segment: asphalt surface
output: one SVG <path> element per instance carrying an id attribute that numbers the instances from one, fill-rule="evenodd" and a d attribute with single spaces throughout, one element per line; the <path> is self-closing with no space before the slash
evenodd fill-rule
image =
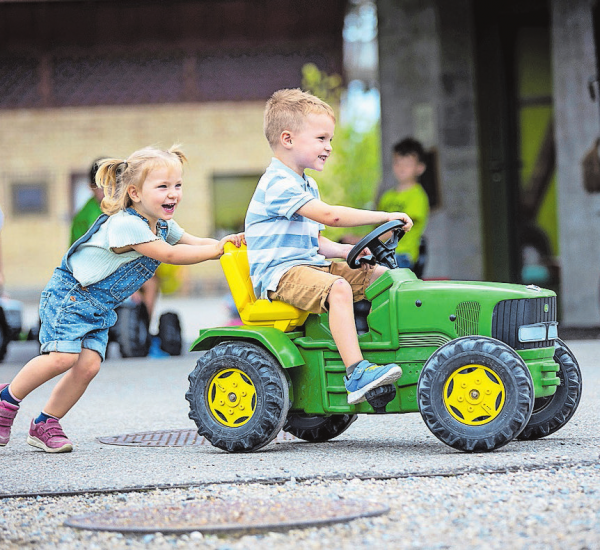
<path id="1" fill-rule="evenodd" d="M 49 383 L 34 392 L 24 400 L 15 422 L 10 444 L 0 449 L 1 478 L 0 497 L 93 491 L 124 491 L 152 487 L 192 486 L 256 481 L 277 482 L 293 479 L 394 478 L 533 470 L 599 464 L 600 442 L 598 426 L 600 362 L 600 341 L 566 341 L 578 359 L 583 373 L 583 394 L 578 411 L 567 426 L 549 437 L 531 442 L 513 442 L 492 453 L 465 454 L 454 450 L 437 440 L 427 429 L 418 413 L 399 415 L 362 415 L 344 434 L 329 442 L 316 444 L 299 441 L 275 441 L 258 452 L 249 454 L 228 454 L 211 446 L 155 447 L 114 446 L 100 443 L 97 438 L 151 431 L 193 429 L 195 424 L 188 418 L 188 404 L 184 397 L 188 386 L 187 377 L 200 355 L 188 352 L 177 358 L 155 359 L 122 359 L 113 351 L 81 400 L 61 423 L 75 445 L 73 453 L 50 455 L 26 445 L 29 422 L 40 411 L 53 385 Z M 0 364 L 0 381 L 10 381 L 28 358 L 36 354 L 37 348 L 33 342 L 12 343 L 4 363 Z"/>

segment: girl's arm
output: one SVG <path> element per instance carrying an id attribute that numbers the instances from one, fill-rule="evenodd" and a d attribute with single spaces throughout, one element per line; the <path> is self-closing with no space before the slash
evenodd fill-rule
<path id="1" fill-rule="evenodd" d="M 132 249 L 146 256 L 164 263 L 175 265 L 189 265 L 220 257 L 223 253 L 223 249 L 225 242 L 232 242 L 239 247 L 242 242 L 245 242 L 243 234 L 230 235 L 226 236 L 219 241 L 208 238 L 199 238 L 184 234 L 177 244 L 171 245 L 162 240 L 158 240 L 140 244 L 132 245 Z"/>

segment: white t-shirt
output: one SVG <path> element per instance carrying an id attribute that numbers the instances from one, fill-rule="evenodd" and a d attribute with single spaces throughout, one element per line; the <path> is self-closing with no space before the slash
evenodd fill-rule
<path id="1" fill-rule="evenodd" d="M 68 265 L 72 271 L 75 278 L 82 286 L 88 286 L 106 278 L 116 271 L 119 267 L 142 256 L 139 252 L 133 251 L 117 254 L 112 249 L 159 240 L 160 236 L 154 234 L 145 220 L 135 214 L 131 214 L 126 211 L 121 211 L 107 218 L 107 219 L 87 242 L 80 244 L 68 259 Z M 173 220 L 168 220 L 167 225 L 167 233 L 166 242 L 172 245 L 176 244 L 184 234 L 184 230 Z M 159 224 L 165 222 L 160 219 Z"/>

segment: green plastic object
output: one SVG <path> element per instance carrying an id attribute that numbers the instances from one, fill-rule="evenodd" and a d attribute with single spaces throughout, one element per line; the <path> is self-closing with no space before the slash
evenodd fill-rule
<path id="1" fill-rule="evenodd" d="M 536 420 L 536 437 L 542 437 L 566 424 L 577 408 L 581 393 L 581 374 L 569 349 L 557 337 L 557 300 L 555 292 L 534 286 L 481 282 L 421 281 L 408 269 L 394 269 L 388 271 L 367 289 L 366 295 L 371 307 L 366 319 L 368 330 L 358 337 L 365 358 L 376 364 L 397 363 L 402 369 L 403 375 L 395 384 L 396 394 L 385 407 L 386 414 L 420 412 L 428 428 L 443 442 L 462 451 L 491 451 L 508 443 L 525 429 L 533 416 Z M 244 358 L 259 352 L 262 371 L 281 369 L 288 386 L 276 390 L 285 394 L 277 400 L 277 419 L 268 425 L 287 425 L 305 439 L 318 441 L 337 436 L 352 423 L 354 415 L 375 414 L 375 407 L 367 401 L 349 406 L 344 384 L 345 368 L 329 330 L 327 313 L 309 315 L 305 322 L 289 333 L 270 326 L 246 326 L 203 329 L 192 346 L 192 351 L 208 351 L 206 360 L 200 359 L 190 378 L 190 389 L 186 395 L 201 434 L 218 447 L 233 452 L 257 450 L 273 439 L 274 434 L 258 437 L 265 429 L 257 408 L 241 412 L 235 409 L 236 388 L 225 379 L 211 386 L 211 380 L 230 367 L 265 404 L 260 410 L 269 410 L 269 377 L 259 380 L 252 379 L 255 365 L 246 365 Z M 239 417 L 240 427 L 233 427 L 218 415 Z M 230 346 L 210 358 L 209 351 L 226 344 Z M 216 375 L 206 381 L 207 368 Z M 571 360 L 557 360 L 566 354 Z M 214 393 L 223 390 L 223 399 Z"/>

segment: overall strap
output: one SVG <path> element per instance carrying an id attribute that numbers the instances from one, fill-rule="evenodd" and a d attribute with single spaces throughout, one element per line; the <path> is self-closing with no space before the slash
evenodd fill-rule
<path id="1" fill-rule="evenodd" d="M 69 257 L 73 254 L 77 247 L 82 244 L 89 241 L 93 235 L 97 232 L 101 225 L 108 219 L 108 215 L 104 214 L 101 214 L 83 236 L 81 237 L 72 244 L 65 255 L 62 264 L 69 272 L 73 273 L 69 266 L 68 261 Z"/>

